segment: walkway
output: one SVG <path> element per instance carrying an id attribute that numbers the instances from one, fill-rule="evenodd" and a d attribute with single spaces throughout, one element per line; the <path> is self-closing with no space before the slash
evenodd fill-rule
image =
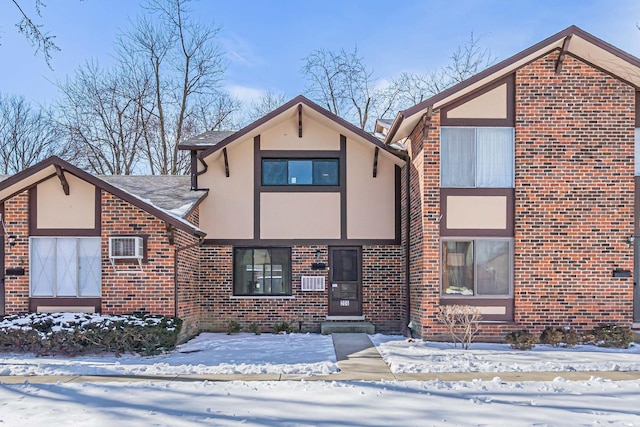
<path id="1" fill-rule="evenodd" d="M 0 384 L 18 384 L 27 382 L 36 384 L 47 383 L 122 382 L 143 381 L 178 381 L 182 382 L 205 381 L 370 381 L 429 381 L 433 380 L 452 381 L 492 380 L 497 377 L 506 382 L 535 381 L 551 381 L 559 377 L 572 381 L 587 381 L 594 377 L 616 381 L 629 380 L 640 380 L 640 371 L 534 372 L 471 372 L 449 373 L 392 373 L 366 334 L 350 333 L 332 334 L 339 372 L 327 375 L 315 376 L 308 376 L 300 374 L 255 374 L 169 375 L 147 376 L 143 375 L 129 376 L 124 375 L 104 376 L 0 376 Z"/>

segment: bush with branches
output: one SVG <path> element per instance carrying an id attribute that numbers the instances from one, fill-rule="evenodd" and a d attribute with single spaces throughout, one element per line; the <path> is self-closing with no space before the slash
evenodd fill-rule
<path id="1" fill-rule="evenodd" d="M 445 325 L 450 335 L 455 347 L 459 342 L 464 349 L 468 349 L 472 341 L 479 331 L 479 325 L 482 315 L 476 307 L 464 305 L 441 305 L 437 314 L 437 320 L 441 323 Z"/>

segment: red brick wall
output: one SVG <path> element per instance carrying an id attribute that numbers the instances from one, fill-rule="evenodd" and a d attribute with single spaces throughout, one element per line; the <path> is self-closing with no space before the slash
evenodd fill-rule
<path id="1" fill-rule="evenodd" d="M 229 246 L 204 246 L 200 248 L 201 260 L 201 269 L 200 280 L 202 296 L 202 315 L 200 324 L 203 330 L 226 331 L 230 320 L 234 320 L 246 327 L 252 323 L 259 324 L 264 331 L 271 331 L 274 324 L 284 321 L 302 323 L 302 330 L 318 332 L 328 312 L 328 270 L 311 270 L 312 262 L 328 262 L 328 248 L 324 246 L 292 246 L 292 276 L 293 288 L 291 297 L 233 297 L 233 248 Z M 402 327 L 403 301 L 404 290 L 402 276 L 402 248 L 398 246 L 388 246 L 364 246 L 362 252 L 363 260 L 363 313 L 367 320 L 375 324 L 379 331 L 400 333 Z M 327 285 L 324 292 L 299 290 L 302 275 L 324 275 Z M 318 248 L 321 252 L 320 258 L 315 258 Z"/>
<path id="2" fill-rule="evenodd" d="M 199 332 L 201 311 L 199 274 L 200 264 L 199 256 L 200 252 L 199 243 L 197 238 L 184 232 L 178 230 L 176 233 L 176 250 L 178 262 L 177 270 L 178 286 L 177 298 L 178 310 L 178 317 L 183 320 L 182 335 L 186 340 Z M 199 221 L 198 212 L 198 208 L 186 218 L 193 224 L 197 226 Z"/>
<path id="3" fill-rule="evenodd" d="M 164 222 L 150 214 L 108 193 L 103 191 L 101 220 L 102 232 L 102 312 L 106 314 L 121 314 L 142 311 L 170 316 L 174 316 L 174 247 L 168 243 L 168 235 Z M 108 257 L 108 237 L 119 235 L 147 235 L 147 262 L 143 263 L 141 273 L 136 261 L 122 261 L 117 266 L 119 271 L 127 270 L 127 273 L 115 272 Z"/>
<path id="4" fill-rule="evenodd" d="M 571 325 L 579 329 L 588 329 L 600 323 L 611 322 L 628 325 L 632 322 L 633 278 L 612 278 L 613 268 L 633 269 L 633 248 L 624 241 L 633 233 L 634 179 L 634 144 L 635 90 L 628 85 L 570 56 L 566 57 L 560 75 L 555 75 L 555 62 L 559 53 L 554 52 L 516 71 L 515 180 L 516 184 L 514 292 L 515 302 L 515 323 L 499 323 L 483 324 L 478 340 L 499 341 L 509 331 L 525 327 L 538 334 L 545 326 Z M 420 124 L 410 136 L 412 161 L 411 192 L 411 311 L 416 333 L 424 338 L 445 340 L 450 339 L 434 317 L 439 301 L 439 236 L 437 220 L 439 213 L 439 116 L 436 112 L 426 130 Z M 424 174 L 417 173 L 422 166 Z"/>
<path id="5" fill-rule="evenodd" d="M 29 287 L 29 240 L 28 233 L 29 229 L 28 220 L 28 191 L 26 191 L 4 202 L 4 211 L 3 218 L 6 231 L 4 238 L 5 258 L 5 268 L 12 268 L 23 267 L 25 270 L 25 276 L 5 276 L 5 314 L 12 314 L 24 313 L 28 311 Z M 8 235 L 13 235 L 18 238 L 14 247 L 9 246 L 7 239 Z"/>
<path id="6" fill-rule="evenodd" d="M 515 319 L 518 326 L 538 331 L 548 325 L 571 325 L 580 329 L 589 328 L 602 322 L 612 322 L 628 325 L 632 322 L 633 278 L 612 278 L 613 268 L 633 269 L 633 248 L 624 241 L 633 234 L 634 184 L 634 146 L 635 92 L 632 87 L 570 56 L 565 57 L 560 75 L 556 75 L 554 68 L 558 53 L 553 52 L 516 72 L 516 120 L 515 303 Z"/>
<path id="7" fill-rule="evenodd" d="M 434 324 L 434 318 L 439 301 L 439 230 L 440 208 L 440 171 L 439 167 L 440 151 L 439 112 L 436 112 L 429 121 L 423 120 L 410 135 L 412 166 L 410 185 L 411 211 L 410 264 L 411 308 L 412 331 L 418 336 L 427 336 Z"/>

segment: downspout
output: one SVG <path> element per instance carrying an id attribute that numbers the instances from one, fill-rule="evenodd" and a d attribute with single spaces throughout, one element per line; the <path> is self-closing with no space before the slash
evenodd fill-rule
<path id="1" fill-rule="evenodd" d="M 412 331 L 410 326 L 411 322 L 411 307 L 410 284 L 410 235 L 411 213 L 410 182 L 410 175 L 411 159 L 407 154 L 405 177 L 406 175 L 405 192 L 406 216 L 405 239 L 405 281 L 406 321 L 406 334 L 409 338 L 413 338 Z"/>
<path id="2" fill-rule="evenodd" d="M 178 319 L 178 289 L 179 285 L 178 280 L 178 257 L 179 253 L 185 250 L 201 245 L 204 239 L 202 236 L 198 236 L 198 241 L 194 243 L 185 246 L 179 247 L 174 248 L 174 317 Z"/>

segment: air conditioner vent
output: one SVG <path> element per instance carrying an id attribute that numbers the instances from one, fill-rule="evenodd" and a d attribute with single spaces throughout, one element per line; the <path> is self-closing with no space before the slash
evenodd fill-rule
<path id="1" fill-rule="evenodd" d="M 301 291 L 325 291 L 325 276 L 302 276 L 301 281 Z"/>
<path id="2" fill-rule="evenodd" d="M 140 259 L 144 258 L 144 251 L 143 238 L 138 236 L 129 236 L 125 237 L 111 237 L 109 240 L 109 256 L 113 259 Z"/>

